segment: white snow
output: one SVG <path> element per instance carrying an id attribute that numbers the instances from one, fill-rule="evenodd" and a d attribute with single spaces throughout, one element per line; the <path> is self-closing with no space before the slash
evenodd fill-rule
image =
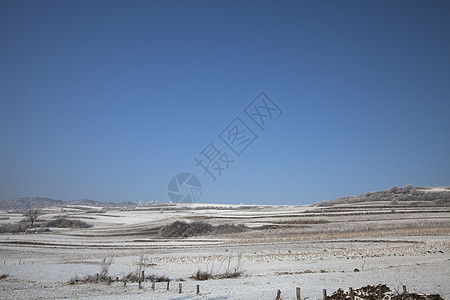
<path id="1" fill-rule="evenodd" d="M 397 208 L 394 214 L 389 207 L 378 208 L 365 205 L 364 210 L 373 214 L 361 214 L 361 210 L 345 208 L 321 208 L 293 206 L 256 206 L 252 207 L 201 205 L 196 204 L 181 210 L 117 210 L 88 214 L 83 210 L 72 209 L 68 211 L 48 210 L 42 218 L 49 219 L 59 216 L 83 220 L 95 226 L 88 229 L 53 229 L 52 233 L 30 234 L 0 234 L 0 274 L 9 274 L 8 278 L 0 280 L 1 299 L 180 299 L 274 299 L 279 289 L 283 299 L 295 299 L 296 287 L 301 287 L 302 299 L 321 299 L 323 288 L 330 294 L 338 289 L 358 288 L 368 285 L 386 284 L 392 289 L 400 290 L 405 284 L 410 292 L 437 293 L 446 298 L 450 298 L 450 210 L 446 208 L 427 209 L 415 208 Z M 256 228 L 265 225 L 279 226 L 273 229 L 255 229 L 235 235 L 201 236 L 189 238 L 161 238 L 156 235 L 159 227 L 179 219 L 202 220 L 215 224 L 228 223 L 244 223 Z M 125 288 L 123 282 L 78 284 L 68 285 L 68 281 L 76 276 L 80 278 L 100 272 L 102 258 L 114 258 L 108 274 L 121 278 L 138 269 L 140 255 L 144 255 L 144 270 L 146 275 L 166 276 L 171 279 L 169 292 L 165 282 L 157 283 L 154 292 L 147 280 L 139 290 L 137 283 L 129 282 Z M 236 269 L 243 269 L 243 277 L 197 281 L 189 278 L 199 270 L 218 274 Z M 7 220 L 1 220 L 3 224 L 17 220 L 19 216 L 2 212 L 0 217 L 14 217 Z M 183 293 L 178 293 L 178 283 L 183 284 Z M 200 295 L 195 294 L 196 284 L 200 284 Z"/>

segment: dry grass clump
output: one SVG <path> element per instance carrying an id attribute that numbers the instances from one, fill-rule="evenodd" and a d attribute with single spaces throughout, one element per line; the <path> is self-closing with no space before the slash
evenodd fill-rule
<path id="1" fill-rule="evenodd" d="M 189 278 L 192 279 L 202 281 L 212 279 L 224 279 L 237 278 L 242 276 L 243 275 L 243 271 L 239 270 L 237 268 L 233 270 L 228 270 L 223 273 L 219 274 L 214 274 L 208 271 L 197 270 L 197 272 Z"/>
<path id="2" fill-rule="evenodd" d="M 3 274 L 1 275 L 0 276 L 0 280 L 2 280 L 7 278 L 10 276 L 7 274 Z"/>
<path id="3" fill-rule="evenodd" d="M 188 237 L 207 234 L 226 234 L 239 233 L 244 231 L 248 228 L 246 226 L 241 224 L 237 225 L 231 224 L 225 224 L 214 226 L 208 223 L 200 221 L 196 221 L 189 223 L 182 221 L 176 221 L 168 225 L 163 226 L 159 231 L 159 236 L 164 237 Z"/>
<path id="4" fill-rule="evenodd" d="M 235 271 L 226 271 L 225 273 L 219 274 L 214 278 L 220 279 L 237 278 L 242 276 L 243 275 L 243 271 L 239 271 L 236 269 L 233 270 Z"/>
<path id="5" fill-rule="evenodd" d="M 81 278 L 77 276 L 72 277 L 69 281 L 68 284 L 71 285 L 78 284 L 95 283 L 99 283 L 103 282 L 103 283 L 112 281 L 112 278 L 109 276 L 100 276 L 100 274 L 97 275 L 87 275 Z"/>
<path id="6" fill-rule="evenodd" d="M 168 282 L 172 280 L 168 277 L 164 275 L 157 275 L 153 274 L 144 276 L 144 279 L 141 278 L 141 272 L 135 271 L 127 274 L 127 275 L 122 279 L 127 281 L 128 282 L 150 281 L 153 282 Z"/>
<path id="7" fill-rule="evenodd" d="M 195 274 L 190 277 L 192 279 L 201 281 L 206 280 L 213 278 L 213 274 L 207 271 L 202 271 L 199 269 Z"/>
<path id="8" fill-rule="evenodd" d="M 241 267 L 242 253 L 237 255 L 237 262 L 232 266 L 232 257 L 231 255 L 222 260 L 218 270 L 215 274 L 213 271 L 213 267 L 211 267 L 211 271 L 203 271 L 199 269 L 195 274 L 190 277 L 191 279 L 198 280 L 218 279 L 237 278 L 243 275 L 244 272 Z M 219 272 L 225 264 L 227 265 L 224 272 Z"/>
<path id="9" fill-rule="evenodd" d="M 103 258 L 100 262 L 100 273 L 95 275 L 87 275 L 81 278 L 77 276 L 74 277 L 69 280 L 68 284 L 72 285 L 78 283 L 92 283 L 105 282 L 109 283 L 113 280 L 109 274 L 109 269 L 113 262 L 114 262 L 113 258 Z"/>
<path id="10" fill-rule="evenodd" d="M 168 282 L 172 280 L 168 277 L 163 275 L 159 275 L 151 274 L 153 275 L 145 276 L 145 280 L 151 281 L 154 282 Z"/>

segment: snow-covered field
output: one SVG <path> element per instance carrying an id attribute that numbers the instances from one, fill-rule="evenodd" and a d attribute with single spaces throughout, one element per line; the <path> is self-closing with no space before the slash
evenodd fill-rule
<path id="1" fill-rule="evenodd" d="M 296 299 L 296 287 L 300 287 L 302 299 L 322 299 L 323 288 L 330 294 L 338 289 L 358 288 L 368 285 L 386 284 L 392 289 L 401 290 L 405 284 L 410 292 L 439 294 L 444 298 L 450 299 L 450 209 L 435 207 L 390 206 L 386 203 L 376 203 L 322 208 L 310 206 L 266 206 L 192 205 L 164 207 L 142 207 L 131 210 L 109 209 L 95 212 L 90 208 L 70 207 L 45 209 L 41 219 L 50 220 L 59 216 L 86 221 L 95 227 L 87 229 L 65 229 L 51 228 L 52 232 L 31 234 L 0 234 L 0 275 L 6 274 L 10 277 L 0 280 L 0 299 L 227 299 L 274 299 L 280 289 L 282 299 Z M 162 238 L 158 236 L 158 229 L 176 220 L 203 221 L 213 224 L 246 224 L 250 229 L 245 232 L 231 235 L 209 235 L 186 238 Z M 169 291 L 166 282 L 157 282 L 153 291 L 151 281 L 143 282 L 140 290 L 137 282 L 128 282 L 124 287 L 123 278 L 129 273 L 136 272 L 140 267 L 147 275 L 170 278 Z M 71 280 L 101 273 L 104 258 L 113 260 L 107 272 L 113 279 L 110 285 L 104 282 L 67 284 Z M 236 270 L 244 271 L 241 277 L 200 281 L 189 278 L 199 270 L 219 274 Z M 1 211 L 0 224 L 15 223 L 23 218 L 20 213 Z M 200 294 L 196 294 L 196 285 L 200 285 Z M 182 282 L 182 294 L 177 290 Z"/>

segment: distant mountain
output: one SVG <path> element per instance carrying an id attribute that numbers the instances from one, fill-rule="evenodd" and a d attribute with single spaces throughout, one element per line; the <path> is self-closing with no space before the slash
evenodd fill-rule
<path id="1" fill-rule="evenodd" d="M 122 207 L 135 206 L 138 204 L 131 202 L 122 202 L 118 203 L 110 202 L 102 202 L 94 200 L 86 199 L 80 199 L 82 200 L 77 200 L 66 202 L 65 205 L 74 205 L 85 206 L 104 207 Z"/>
<path id="2" fill-rule="evenodd" d="M 65 201 L 39 197 L 27 197 L 23 198 L 18 198 L 10 200 L 5 200 L 0 202 L 0 209 L 5 210 L 21 210 L 34 208 L 38 208 L 62 205 L 66 203 Z"/>
<path id="3" fill-rule="evenodd" d="M 367 193 L 359 196 L 348 196 L 326 201 L 317 202 L 315 206 L 329 206 L 339 204 L 345 204 L 358 203 L 382 201 L 388 201 L 392 204 L 400 204 L 404 203 L 413 206 L 450 206 L 450 187 L 415 187 L 411 185 L 409 185 L 402 187 L 393 187 L 388 190 Z"/>
<path id="4" fill-rule="evenodd" d="M 100 202 L 98 201 L 87 199 L 83 199 L 79 200 L 75 200 L 66 202 L 65 205 L 71 205 L 88 206 L 99 206 Z"/>
<path id="5" fill-rule="evenodd" d="M 101 202 L 93 200 L 85 199 L 72 201 L 68 201 L 58 200 L 42 197 L 25 197 L 23 198 L 19 198 L 8 200 L 0 201 L 0 210 L 23 210 L 35 208 L 41 208 L 55 206 L 74 205 L 83 206 L 106 207 L 122 207 L 135 206 L 138 204 L 131 202 L 114 203 L 112 202 Z"/>

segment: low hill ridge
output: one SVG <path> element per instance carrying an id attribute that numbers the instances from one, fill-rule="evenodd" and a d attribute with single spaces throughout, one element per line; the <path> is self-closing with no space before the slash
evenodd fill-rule
<path id="1" fill-rule="evenodd" d="M 26 197 L 22 198 L 17 198 L 9 200 L 5 200 L 0 202 L 0 209 L 5 210 L 16 209 L 18 210 L 44 207 L 57 206 L 65 204 L 66 202 L 62 200 L 58 200 L 42 197 Z"/>
<path id="2" fill-rule="evenodd" d="M 123 207 L 136 205 L 136 203 L 130 202 L 112 203 L 114 202 L 102 202 L 93 200 L 85 199 L 70 201 L 59 200 L 42 197 L 25 197 L 21 198 L 18 198 L 7 200 L 0 201 L 0 210 L 23 210 L 35 208 L 40 208 L 56 206 L 71 205 L 87 206 L 102 207 Z"/>
<path id="3" fill-rule="evenodd" d="M 394 186 L 387 190 L 367 193 L 359 196 L 348 196 L 326 201 L 317 202 L 315 206 L 329 206 L 339 204 L 362 203 L 367 202 L 388 201 L 392 204 L 400 204 L 403 202 L 408 203 L 408 205 L 421 206 L 450 206 L 450 187 L 415 187 L 411 185 L 407 185 L 403 187 L 398 187 Z"/>

